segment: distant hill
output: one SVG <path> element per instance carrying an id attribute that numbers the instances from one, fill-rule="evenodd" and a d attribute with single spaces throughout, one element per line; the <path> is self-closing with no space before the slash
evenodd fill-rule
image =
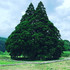
<path id="1" fill-rule="evenodd" d="M 5 52 L 5 43 L 7 38 L 0 37 L 0 51 Z"/>

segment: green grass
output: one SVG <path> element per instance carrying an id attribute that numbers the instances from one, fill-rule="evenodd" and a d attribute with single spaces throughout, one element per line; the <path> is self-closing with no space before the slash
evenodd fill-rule
<path id="1" fill-rule="evenodd" d="M 70 51 L 63 51 L 62 56 L 63 57 L 70 57 Z"/>
<path id="2" fill-rule="evenodd" d="M 70 60 L 66 60 L 66 61 L 51 63 L 43 64 L 24 64 L 20 65 L 8 66 L 0 66 L 0 70 L 70 70 Z M 3 53 L 0 53 L 0 65 L 4 65 L 5 63 L 5 65 L 10 64 L 15 64 L 24 63 L 26 61 L 20 61 L 12 60 L 7 52 Z M 61 58 L 60 57 L 61 60 L 65 58 L 66 58 L 67 54 L 69 56 L 70 55 L 70 51 L 64 51 Z M 33 62 L 45 62 L 43 61 L 30 61 Z"/>
<path id="3" fill-rule="evenodd" d="M 21 61 L 16 60 L 12 60 L 10 56 L 7 52 L 3 53 L 1 51 L 0 56 L 0 65 L 4 65 L 13 64 L 24 63 L 26 61 L 19 60 Z M 31 61 L 32 62 L 44 62 L 42 61 Z M 27 62 L 28 62 L 28 61 L 27 60 Z M 29 62 L 30 62 L 30 61 L 29 61 Z"/>
<path id="4" fill-rule="evenodd" d="M 23 62 L 21 61 L 12 60 L 10 56 L 7 52 L 3 53 L 4 52 L 0 52 L 0 65 L 1 65 L 5 64 L 3 65 L 11 64 L 15 64 Z"/>
<path id="5" fill-rule="evenodd" d="M 10 55 L 6 52 L 0 52 L 0 60 L 3 59 L 10 59 Z"/>
<path id="6" fill-rule="evenodd" d="M 57 62 L 55 63 L 43 64 L 25 64 L 21 65 L 9 66 L 0 67 L 0 70 L 70 70 L 70 60 L 66 60 L 68 61 Z"/>

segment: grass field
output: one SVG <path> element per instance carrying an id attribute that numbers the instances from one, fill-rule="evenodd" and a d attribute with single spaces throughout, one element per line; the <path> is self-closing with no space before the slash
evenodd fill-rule
<path id="1" fill-rule="evenodd" d="M 2 67 L 1 65 L 0 70 L 70 70 L 70 60 L 66 60 L 68 61 L 57 62 L 55 63 L 43 64 L 25 64 L 21 65 L 9 66 L 4 66 Z"/>
<path id="2" fill-rule="evenodd" d="M 53 63 L 39 64 L 24 64 L 20 65 L 8 66 L 0 66 L 0 70 L 70 70 L 70 60 L 66 60 L 66 61 L 57 62 Z M 0 53 L 0 65 L 6 64 L 4 65 L 11 64 L 15 64 L 24 63 L 26 61 L 20 61 L 12 60 L 10 57 L 8 53 Z M 67 56 L 65 55 L 67 54 L 69 58 L 70 52 L 68 51 L 64 51 L 62 55 L 62 58 L 59 59 L 63 59 Z M 33 62 L 44 62 L 42 61 L 30 61 Z M 64 57 L 63 58 L 63 56 L 64 56 Z"/>
<path id="3" fill-rule="evenodd" d="M 11 64 L 15 64 L 23 62 L 21 61 L 16 61 L 11 59 L 9 54 L 6 52 L 4 53 L 0 52 L 0 65 L 6 64 L 4 65 Z"/>

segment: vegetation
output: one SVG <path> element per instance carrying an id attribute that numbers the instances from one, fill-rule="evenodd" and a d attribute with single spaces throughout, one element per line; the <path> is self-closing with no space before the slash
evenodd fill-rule
<path id="1" fill-rule="evenodd" d="M 5 52 L 5 46 L 6 38 L 0 37 L 0 51 Z"/>
<path id="2" fill-rule="evenodd" d="M 0 65 L 1 65 L 14 64 L 21 63 L 23 61 L 18 61 L 12 60 L 8 52 L 4 51 L 6 52 L 0 52 Z"/>
<path id="3" fill-rule="evenodd" d="M 70 57 L 70 51 L 63 51 L 62 56 L 63 57 Z"/>
<path id="4" fill-rule="evenodd" d="M 62 40 L 64 41 L 64 50 L 66 51 L 70 51 L 70 41 L 66 40 Z"/>
<path id="5" fill-rule="evenodd" d="M 5 65 L 12 64 L 16 64 L 13 66 L 0 66 L 0 70 L 24 70 L 22 69 L 27 70 L 70 70 L 70 60 L 68 60 L 60 62 L 51 63 L 41 64 L 28 64 L 16 65 L 17 64 L 28 62 L 28 61 L 19 61 L 13 60 L 11 59 L 9 54 L 7 52 L 3 53 L 1 51 L 0 56 L 0 65 Z M 63 53 L 68 55 L 68 53 L 70 53 L 70 51 L 63 51 L 65 52 Z M 29 61 L 31 62 L 46 62 L 44 61 Z M 62 57 L 63 57 L 63 56 L 62 55 Z M 68 57 L 69 57 L 70 56 L 68 56 Z M 48 62 L 48 61 L 47 60 L 47 62 Z"/>
<path id="6" fill-rule="evenodd" d="M 63 40 L 62 42 L 61 37 L 59 31 L 48 18 L 47 13 L 46 15 L 46 11 L 42 2 L 40 2 L 37 7 L 35 11 L 33 4 L 31 3 L 26 11 L 26 12 L 22 17 L 20 24 L 17 25 L 15 29 L 12 33 L 8 38 L 6 42 L 6 49 L 10 54 L 12 59 L 13 58 L 15 59 L 22 55 L 26 58 L 30 59 L 31 60 L 41 60 L 52 59 L 56 59 L 60 57 L 63 50 Z"/>
<path id="7" fill-rule="evenodd" d="M 0 67 L 0 70 L 70 70 L 70 60 L 68 60 L 66 61 L 58 62 L 46 64 L 28 64 L 20 65 L 8 66 L 4 66 Z"/>

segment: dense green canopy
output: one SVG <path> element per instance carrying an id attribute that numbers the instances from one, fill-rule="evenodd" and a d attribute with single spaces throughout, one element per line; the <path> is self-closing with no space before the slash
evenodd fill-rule
<path id="1" fill-rule="evenodd" d="M 22 55 L 26 58 L 33 60 L 36 59 L 40 59 L 38 60 L 43 59 L 41 60 L 59 58 L 62 52 L 62 50 L 63 44 L 61 40 L 59 31 L 48 18 L 47 13 L 46 15 L 46 11 L 42 2 L 39 2 L 38 6 L 37 7 L 35 11 L 33 4 L 31 3 L 26 11 L 26 12 L 22 17 L 21 22 L 20 20 L 20 24 L 18 24 L 15 28 L 15 29 L 12 33 L 8 38 L 6 42 L 6 48 L 7 50 L 10 54 L 12 58 L 15 58 Z"/>

